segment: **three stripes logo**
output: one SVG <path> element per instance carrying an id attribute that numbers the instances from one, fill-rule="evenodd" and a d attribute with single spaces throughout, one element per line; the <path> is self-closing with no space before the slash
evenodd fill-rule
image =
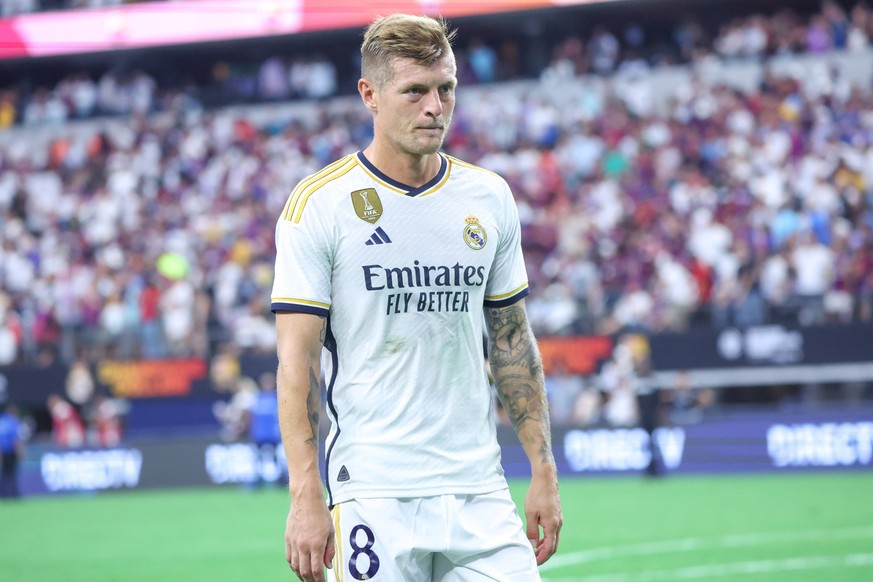
<path id="1" fill-rule="evenodd" d="M 371 237 L 366 241 L 365 245 L 378 245 L 392 243 L 392 241 L 385 231 L 381 227 L 377 227 L 375 231 Z"/>

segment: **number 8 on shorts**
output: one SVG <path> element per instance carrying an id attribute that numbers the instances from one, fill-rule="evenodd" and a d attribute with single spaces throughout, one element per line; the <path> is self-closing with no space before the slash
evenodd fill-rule
<path id="1" fill-rule="evenodd" d="M 348 563 L 349 572 L 355 580 L 367 580 L 372 579 L 378 571 L 380 562 L 377 554 L 371 550 L 375 542 L 375 537 L 371 529 L 367 525 L 359 524 L 352 528 L 349 537 L 349 544 L 352 550 Z M 361 545 L 362 537 L 364 543 Z"/>

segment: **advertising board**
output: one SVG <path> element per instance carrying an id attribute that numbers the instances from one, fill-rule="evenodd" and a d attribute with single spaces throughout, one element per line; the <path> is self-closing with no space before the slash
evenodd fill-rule
<path id="1" fill-rule="evenodd" d="M 662 427 L 653 434 L 662 466 L 666 475 L 873 469 L 873 405 L 863 408 L 774 414 L 761 412 L 725 415 L 693 425 Z M 21 484 L 24 495 L 221 485 L 251 486 L 256 484 L 282 486 L 288 475 L 282 447 L 257 447 L 249 443 L 224 443 L 209 437 L 140 440 L 112 449 L 65 450 L 54 447 L 32 447 L 22 467 Z M 648 433 L 638 428 L 570 429 L 555 430 L 552 442 L 559 471 L 564 478 L 611 474 L 639 474 L 648 466 L 651 456 Z M 514 432 L 509 426 L 498 430 L 507 477 L 529 476 L 530 466 Z"/>

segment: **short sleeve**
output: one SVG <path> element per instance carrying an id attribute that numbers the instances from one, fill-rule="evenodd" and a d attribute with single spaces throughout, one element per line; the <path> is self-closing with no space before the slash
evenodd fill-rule
<path id="1" fill-rule="evenodd" d="M 484 303 L 486 307 L 504 307 L 512 304 L 520 300 L 529 294 L 528 280 L 521 245 L 521 231 L 517 207 L 508 186 L 504 183 L 504 190 L 502 220 L 500 227 L 500 238 L 486 287 Z"/>
<path id="2" fill-rule="evenodd" d="M 304 220 L 295 223 L 290 220 L 280 219 L 276 227 L 276 257 L 271 302 L 271 309 L 274 313 L 286 311 L 308 313 L 327 317 L 330 308 L 332 260 L 331 244 L 328 230 L 315 212 L 309 212 Z"/>

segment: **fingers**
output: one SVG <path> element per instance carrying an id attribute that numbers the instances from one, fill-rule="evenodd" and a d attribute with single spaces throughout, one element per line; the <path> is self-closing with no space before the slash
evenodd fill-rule
<path id="1" fill-rule="evenodd" d="M 286 540 L 285 549 L 286 559 L 292 571 L 297 575 L 298 579 L 300 579 L 299 566 L 299 558 L 293 546 Z"/>
<path id="2" fill-rule="evenodd" d="M 321 502 L 313 502 L 311 508 L 291 506 L 286 523 L 285 542 L 286 558 L 290 567 L 302 582 L 325 582 L 324 566 L 332 560 L 334 553 L 333 539 L 334 533 L 327 507 Z"/>
<path id="3" fill-rule="evenodd" d="M 314 551 L 310 553 L 308 566 L 309 568 L 309 574 L 310 578 L 305 578 L 306 582 L 312 581 L 313 582 L 324 582 L 323 552 L 316 552 Z"/>
<path id="4" fill-rule="evenodd" d="M 286 545 L 286 558 L 292 571 L 295 573 L 298 579 L 304 582 L 324 582 L 325 579 L 322 561 L 324 559 L 322 553 L 318 551 L 306 552 L 308 551 L 299 552 L 294 548 Z"/>
<path id="5" fill-rule="evenodd" d="M 536 551 L 540 543 L 539 520 L 539 516 L 536 512 L 530 511 L 525 511 L 526 533 L 527 538 L 531 544 L 532 548 Z"/>
<path id="6" fill-rule="evenodd" d="M 286 554 L 290 568 L 294 572 L 297 577 L 297 579 L 302 581 L 306 580 L 301 564 L 300 554 L 293 547 L 286 545 Z"/>
<path id="7" fill-rule="evenodd" d="M 543 521 L 543 535 L 538 544 L 536 550 L 537 564 L 541 565 L 547 561 L 550 557 L 556 553 L 559 543 L 560 530 L 562 525 L 562 519 L 559 514 L 556 518 Z"/>
<path id="8" fill-rule="evenodd" d="M 324 566 L 328 568 L 332 568 L 332 564 L 335 554 L 335 545 L 334 536 L 330 536 L 324 553 L 323 560 Z"/>

